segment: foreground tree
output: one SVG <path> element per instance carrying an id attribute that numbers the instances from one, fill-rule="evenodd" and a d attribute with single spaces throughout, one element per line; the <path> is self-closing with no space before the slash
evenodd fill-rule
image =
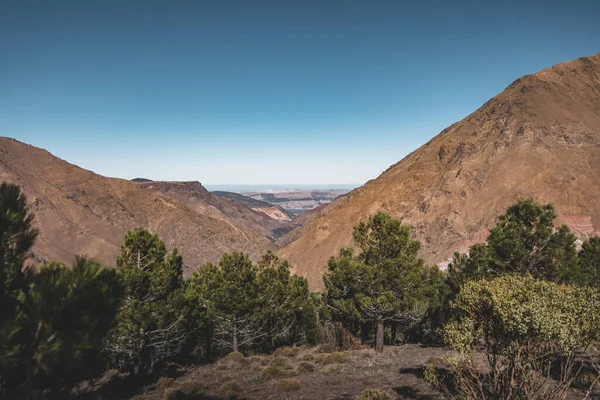
<path id="1" fill-rule="evenodd" d="M 489 280 L 471 281 L 466 283 L 452 304 L 452 310 L 457 317 L 455 321 L 448 323 L 445 328 L 445 339 L 452 348 L 462 353 L 461 357 L 444 361 L 452 368 L 452 379 L 440 377 L 433 364 L 427 371 L 427 378 L 452 397 L 466 399 L 562 399 L 579 372 L 575 358 L 577 354 L 599 338 L 600 328 L 600 299 L 596 291 L 576 286 L 564 286 L 526 276 L 513 275 Z M 486 365 L 482 367 L 475 362 L 475 347 L 483 342 Z"/>
<path id="2" fill-rule="evenodd" d="M 439 305 L 440 290 L 443 286 L 443 280 L 439 270 L 425 266 L 423 261 L 418 255 L 420 243 L 411 239 L 409 227 L 381 212 L 354 227 L 354 239 L 361 252 L 357 256 L 352 249 L 343 249 L 338 258 L 329 259 L 328 271 L 324 276 L 325 290 L 325 302 L 333 318 L 345 324 L 354 332 L 359 325 L 364 340 L 365 332 L 369 326 L 376 326 L 376 351 L 383 352 L 384 330 L 386 323 L 393 323 L 392 328 L 402 332 L 421 321 L 431 308 Z"/>
<path id="3" fill-rule="evenodd" d="M 477 244 L 471 247 L 468 256 L 455 253 L 453 262 L 449 267 L 449 279 L 454 287 L 460 287 L 464 282 L 475 279 L 499 277 L 507 273 L 527 274 L 537 278 L 558 282 L 571 282 L 577 274 L 577 256 L 575 244 L 575 237 L 566 226 L 555 227 L 553 220 L 557 217 L 552 204 L 541 205 L 532 200 L 521 200 L 508 208 L 505 214 L 499 217 L 497 225 L 491 229 L 486 244 Z"/>
<path id="4" fill-rule="evenodd" d="M 21 378 L 23 371 L 18 366 L 23 358 L 25 342 L 22 338 L 22 332 L 24 328 L 22 318 L 22 307 L 19 299 L 28 292 L 28 286 L 27 276 L 30 272 L 25 265 L 38 232 L 33 226 L 33 216 L 29 211 L 26 199 L 17 185 L 2 183 L 0 187 L 0 395 L 12 389 Z"/>
<path id="5" fill-rule="evenodd" d="M 106 340 L 105 351 L 114 365 L 131 373 L 144 374 L 150 372 L 156 364 L 179 353 L 190 332 L 186 323 L 183 291 L 182 260 L 176 249 L 168 255 L 165 245 L 157 236 L 143 229 L 139 229 L 126 234 L 117 261 L 116 271 L 118 279 L 124 290 L 124 300 L 114 326 Z"/>
<path id="6" fill-rule="evenodd" d="M 49 391 L 50 395 L 69 388 L 74 384 L 84 379 L 96 376 L 104 369 L 104 363 L 100 356 L 100 351 L 103 341 L 114 318 L 120 301 L 120 288 L 113 269 L 103 268 L 98 262 L 78 257 L 76 261 L 70 268 L 61 263 L 51 263 L 41 267 L 40 271 L 32 276 L 28 293 L 22 299 L 22 319 L 24 328 L 21 333 L 21 338 L 25 344 L 22 360 L 24 379 L 12 394 L 18 397 L 34 396 L 36 392 Z"/>

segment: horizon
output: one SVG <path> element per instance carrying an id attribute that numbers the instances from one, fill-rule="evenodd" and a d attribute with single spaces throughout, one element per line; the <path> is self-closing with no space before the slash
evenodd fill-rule
<path id="1" fill-rule="evenodd" d="M 283 3 L 274 1 L 179 2 L 175 5 L 140 1 L 85 4 L 76 1 L 36 2 L 8 2 L 0 16 L 0 50 L 8 62 L 0 63 L 0 84 L 4 95 L 0 99 L 0 134 L 46 149 L 62 159 L 105 176 L 132 179 L 139 176 L 157 180 L 198 180 L 206 186 L 262 185 L 253 181 L 274 182 L 268 185 L 328 185 L 332 182 L 358 186 L 377 176 L 450 125 L 461 120 L 520 77 L 571 59 L 599 52 L 600 25 L 596 20 L 600 3 L 584 0 L 558 4 L 536 1 L 488 4 L 466 1 L 453 4 L 435 2 L 403 3 L 383 0 L 374 2 L 312 1 Z"/>

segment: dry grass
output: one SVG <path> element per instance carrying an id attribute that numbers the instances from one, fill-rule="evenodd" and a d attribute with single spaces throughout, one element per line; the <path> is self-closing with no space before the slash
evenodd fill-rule
<path id="1" fill-rule="evenodd" d="M 277 387 L 278 391 L 285 392 L 291 392 L 300 390 L 302 384 L 299 380 L 293 379 L 283 379 L 278 382 Z"/>
<path id="2" fill-rule="evenodd" d="M 296 351 L 290 347 L 279 347 L 281 348 L 277 348 L 273 354 L 273 356 L 278 357 L 291 357 L 295 356 L 297 351 Z"/>
<path id="3" fill-rule="evenodd" d="M 394 398 L 392 395 L 387 392 L 377 389 L 365 389 L 364 391 L 355 398 L 355 400 L 393 400 Z"/>
<path id="4" fill-rule="evenodd" d="M 315 366 L 313 363 L 307 362 L 300 362 L 299 367 L 300 370 L 304 372 L 314 372 L 315 370 Z"/>
<path id="5" fill-rule="evenodd" d="M 319 355 L 316 361 L 317 363 L 325 365 L 336 364 L 344 364 L 348 362 L 349 358 L 347 352 L 334 352 L 332 353 L 326 353 Z"/>
<path id="6" fill-rule="evenodd" d="M 174 380 L 173 378 L 166 377 L 162 377 L 157 381 L 156 386 L 156 388 L 159 389 L 164 389 L 169 387 L 173 384 Z"/>
<path id="7" fill-rule="evenodd" d="M 236 382 L 232 381 L 231 381 L 222 385 L 219 391 L 219 396 L 225 399 L 228 399 L 235 398 L 239 397 L 242 392 L 243 391 L 241 386 Z"/>

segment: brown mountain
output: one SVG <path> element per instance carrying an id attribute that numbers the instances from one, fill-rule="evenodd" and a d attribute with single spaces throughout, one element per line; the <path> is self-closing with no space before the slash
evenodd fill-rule
<path id="1" fill-rule="evenodd" d="M 0 180 L 19 184 L 30 202 L 40 234 L 34 250 L 37 261 L 50 260 L 71 261 L 75 254 L 84 254 L 97 258 L 110 265 L 114 264 L 122 238 L 127 231 L 139 227 L 144 227 L 158 234 L 169 248 L 177 247 L 183 256 L 187 274 L 206 261 L 217 261 L 224 252 L 243 251 L 256 258 L 273 244 L 268 238 L 269 231 L 248 221 L 242 224 L 244 212 L 254 213 L 241 205 L 235 216 L 231 216 L 212 203 L 216 199 L 198 183 L 171 184 L 176 188 L 182 186 L 184 194 L 174 190 L 160 190 L 165 184 L 153 182 L 141 184 L 121 179 L 107 178 L 68 163 L 41 149 L 8 138 L 0 138 Z M 199 194 L 197 198 L 190 199 L 184 196 L 186 190 Z M 150 190 L 142 185 L 155 185 L 156 190 Z M 221 207 L 236 209 L 234 203 Z"/>
<path id="2" fill-rule="evenodd" d="M 445 263 L 455 250 L 465 251 L 473 243 L 484 240 L 496 217 L 518 198 L 532 198 L 540 202 L 553 202 L 559 216 L 558 223 L 565 223 L 581 237 L 600 233 L 600 54 L 567 62 L 518 79 L 502 92 L 466 118 L 448 128 L 373 180 L 329 205 L 311 222 L 288 235 L 296 239 L 280 251 L 280 255 L 289 260 L 299 274 L 307 277 L 313 289 L 321 287 L 321 276 L 329 257 L 336 254 L 341 247 L 351 245 L 352 226 L 378 210 L 383 210 L 411 225 L 415 236 L 422 242 L 422 254 L 429 263 Z"/>
<path id="3" fill-rule="evenodd" d="M 226 221 L 243 231 L 270 238 L 274 241 L 293 228 L 290 219 L 284 220 L 275 219 L 263 212 L 255 210 L 231 198 L 219 197 L 205 189 L 199 182 L 163 182 L 147 181 L 138 183 L 141 188 L 152 191 L 166 197 L 175 199 L 185 204 L 197 213 Z"/>

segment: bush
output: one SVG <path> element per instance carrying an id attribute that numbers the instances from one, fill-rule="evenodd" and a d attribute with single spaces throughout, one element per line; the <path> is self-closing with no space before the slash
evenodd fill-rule
<path id="1" fill-rule="evenodd" d="M 219 396 L 225 399 L 230 399 L 237 398 L 242 392 L 242 388 L 237 382 L 231 381 L 222 385 L 222 386 L 219 391 Z"/>
<path id="2" fill-rule="evenodd" d="M 293 348 L 287 347 L 279 347 L 281 348 L 277 348 L 273 354 L 273 356 L 278 357 L 293 357 L 296 353 Z"/>
<path id="3" fill-rule="evenodd" d="M 358 395 L 355 399 L 356 400 L 393 400 L 393 396 L 386 392 L 378 389 L 366 389 Z"/>
<path id="4" fill-rule="evenodd" d="M 272 366 L 278 367 L 282 369 L 291 369 L 292 367 L 291 363 L 290 362 L 287 358 L 280 357 L 276 357 L 270 361 L 269 365 Z"/>
<path id="5" fill-rule="evenodd" d="M 232 352 L 223 357 L 223 361 L 234 362 L 241 363 L 245 361 L 245 359 L 244 355 L 240 352 Z"/>
<path id="6" fill-rule="evenodd" d="M 187 396 L 193 396 L 201 394 L 205 387 L 199 382 L 189 381 L 191 382 L 186 382 L 181 385 L 181 391 Z"/>
<path id="7" fill-rule="evenodd" d="M 333 353 L 321 354 L 317 360 L 318 363 L 326 365 L 333 364 L 344 364 L 348 362 L 348 360 L 347 353 L 343 352 L 335 352 Z"/>
<path id="8" fill-rule="evenodd" d="M 285 378 L 292 377 L 298 375 L 296 371 L 292 369 L 282 369 L 281 367 L 274 365 L 269 365 L 264 368 L 261 374 L 261 378 L 265 380 L 277 378 Z"/>
<path id="9" fill-rule="evenodd" d="M 451 376 L 443 378 L 434 364 L 427 371 L 427 379 L 450 396 L 469 398 L 506 399 L 511 398 L 544 399 L 562 399 L 579 372 L 575 364 L 575 356 L 597 339 L 600 332 L 600 299 L 597 293 L 590 289 L 574 286 L 568 286 L 537 280 L 529 276 L 506 276 L 489 281 L 473 281 L 466 283 L 452 304 L 457 320 L 446 325 L 444 332 L 446 343 L 463 354 L 458 358 L 445 360 L 450 366 Z M 484 343 L 484 366 L 477 365 L 474 358 L 474 344 Z"/>
<path id="10" fill-rule="evenodd" d="M 162 377 L 157 381 L 156 386 L 156 388 L 159 389 L 164 389 L 170 386 L 171 386 L 175 379 L 167 377 Z"/>
<path id="11" fill-rule="evenodd" d="M 277 385 L 277 389 L 282 392 L 287 392 L 298 391 L 301 387 L 302 383 L 298 380 L 294 379 L 283 379 L 279 381 Z"/>
<path id="12" fill-rule="evenodd" d="M 300 368 L 302 371 L 309 372 L 313 372 L 315 371 L 315 367 L 314 364 L 307 362 L 301 362 L 300 364 Z"/>
<path id="13" fill-rule="evenodd" d="M 163 394 L 163 400 L 174 400 L 183 399 L 185 396 L 182 392 L 176 389 L 172 388 L 166 388 Z"/>

